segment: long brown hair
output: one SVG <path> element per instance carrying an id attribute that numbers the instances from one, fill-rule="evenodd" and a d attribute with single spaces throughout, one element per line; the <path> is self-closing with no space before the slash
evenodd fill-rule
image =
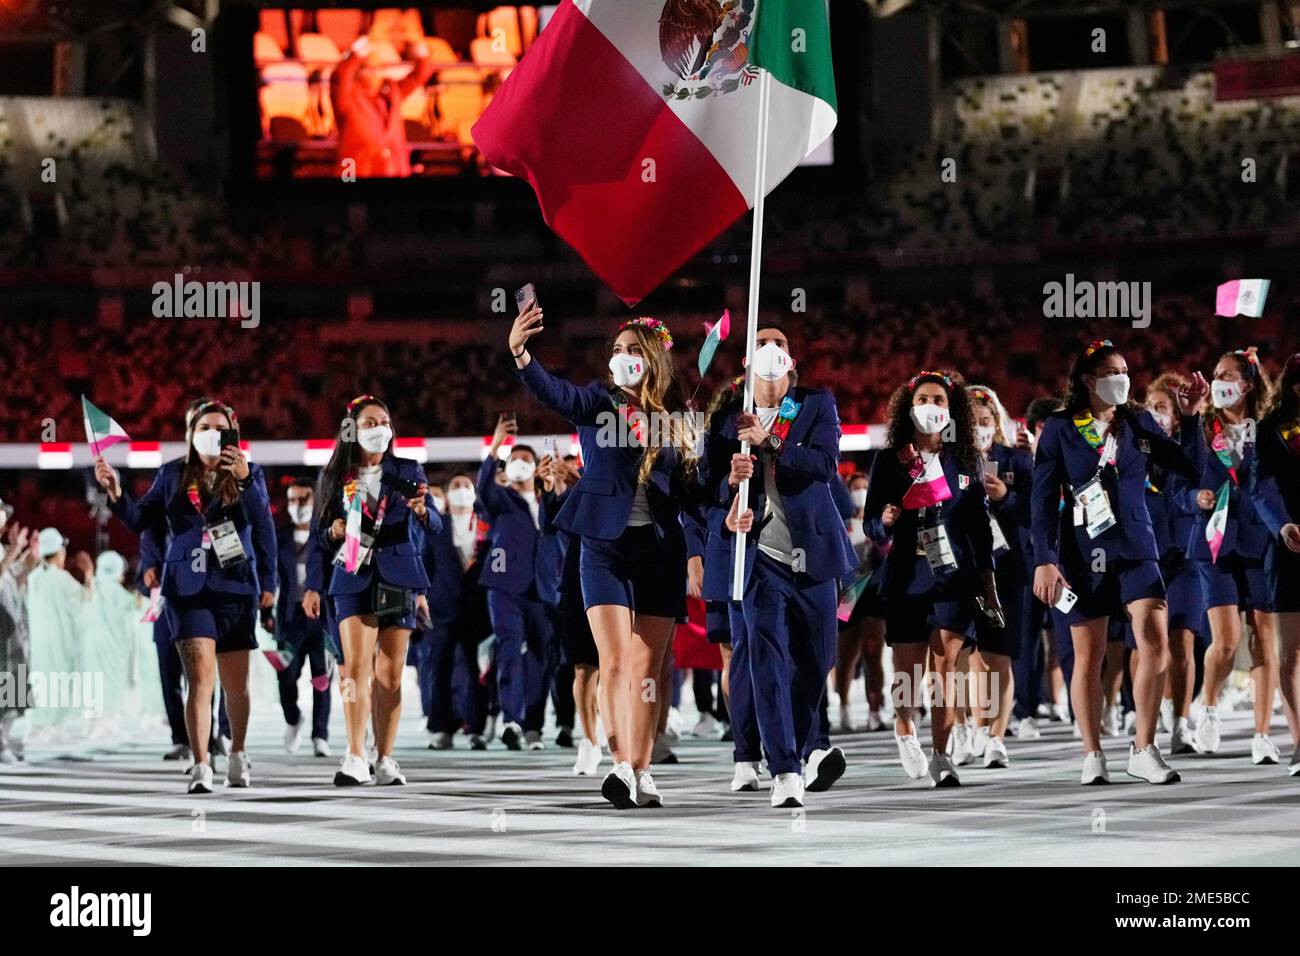
<path id="1" fill-rule="evenodd" d="M 637 390 L 637 409 L 647 415 L 659 415 L 661 421 L 669 421 L 668 443 L 676 449 L 684 464 L 689 465 L 695 461 L 694 436 L 686 421 L 687 404 L 670 355 L 659 333 L 644 325 L 628 324 L 620 331 L 631 331 L 637 340 L 646 369 Z M 656 439 L 648 442 L 638 470 L 638 483 L 644 483 L 652 471 L 664 442 Z"/>
<path id="2" fill-rule="evenodd" d="M 210 495 L 203 480 L 206 469 L 193 444 L 197 424 L 208 413 L 220 413 L 226 417 L 228 427 L 239 433 L 238 420 L 233 408 L 217 400 L 211 400 L 195 409 L 188 422 L 187 431 L 188 446 L 182 473 L 182 490 L 196 484 L 201 500 L 206 501 L 216 498 L 226 505 L 231 505 L 238 499 L 240 492 L 238 481 L 232 471 L 218 468 L 215 472 L 216 476 Z"/>

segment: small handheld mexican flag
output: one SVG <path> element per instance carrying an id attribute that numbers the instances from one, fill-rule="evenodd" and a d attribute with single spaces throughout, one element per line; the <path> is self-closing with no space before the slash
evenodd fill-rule
<path id="1" fill-rule="evenodd" d="M 83 415 L 86 437 L 95 457 L 99 457 L 103 450 L 121 441 L 129 440 L 129 437 L 118 423 L 108 415 L 91 403 L 82 394 Z"/>
<path id="2" fill-rule="evenodd" d="M 730 329 L 730 311 L 726 310 L 718 322 L 709 329 L 705 340 L 701 347 L 698 359 L 698 368 L 701 378 L 705 375 L 721 342 L 727 339 Z"/>
<path id="3" fill-rule="evenodd" d="M 348 509 L 345 526 L 344 559 L 345 570 L 349 573 L 354 573 L 358 567 L 360 554 L 360 541 L 362 522 L 362 496 L 365 492 L 359 486 L 353 493 Z"/>
<path id="4" fill-rule="evenodd" d="M 1205 533 L 1212 557 L 1212 563 L 1216 562 L 1224 539 L 1230 495 L 1230 481 L 1225 481 L 1218 491 L 1215 508 L 1208 521 Z"/>
<path id="5" fill-rule="evenodd" d="M 1264 279 L 1242 279 L 1227 282 L 1219 285 L 1216 290 L 1216 315 L 1228 317 L 1243 315 L 1250 317 L 1262 317 L 1271 281 Z"/>

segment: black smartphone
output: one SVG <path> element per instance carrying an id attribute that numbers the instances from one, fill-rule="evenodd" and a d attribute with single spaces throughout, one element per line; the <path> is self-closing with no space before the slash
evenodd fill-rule
<path id="1" fill-rule="evenodd" d="M 419 494 L 420 483 L 416 481 L 388 473 L 384 473 L 381 477 L 381 487 L 399 494 L 404 498 L 413 498 Z"/>
<path id="2" fill-rule="evenodd" d="M 516 291 L 515 298 L 519 312 L 522 312 L 532 304 L 537 304 L 537 297 L 535 288 L 533 283 L 528 283 Z"/>
<path id="3" fill-rule="evenodd" d="M 221 448 L 232 446 L 238 447 L 240 443 L 239 432 L 235 429 L 222 429 L 221 432 L 220 444 Z"/>

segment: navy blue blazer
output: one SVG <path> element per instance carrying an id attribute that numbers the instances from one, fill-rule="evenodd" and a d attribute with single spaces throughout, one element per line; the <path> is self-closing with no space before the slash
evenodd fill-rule
<path id="1" fill-rule="evenodd" d="M 1195 524 L 1199 508 L 1196 503 L 1196 491 L 1185 476 L 1165 472 L 1154 466 L 1150 478 L 1155 490 L 1150 487 L 1146 488 L 1146 502 L 1152 521 L 1157 550 L 1161 560 L 1174 557 L 1185 558 L 1189 537 Z"/>
<path id="2" fill-rule="evenodd" d="M 946 531 L 956 563 L 956 568 L 937 573 L 933 572 L 926 557 L 917 553 L 918 532 L 921 528 L 918 509 L 904 509 L 891 528 L 883 526 L 882 513 L 886 505 L 899 505 L 914 482 L 909 470 L 899 459 L 896 448 L 886 448 L 876 454 L 869 478 L 868 499 L 864 508 L 864 529 L 870 538 L 880 543 L 892 539 L 893 544 L 883 566 L 881 589 L 884 594 L 927 594 L 936 590 L 947 598 L 971 597 L 983 592 L 979 572 L 994 569 L 993 540 L 989 509 L 981 475 L 965 471 L 951 446 L 945 445 L 940 452 L 940 460 L 952 497 L 941 502 L 939 518 Z"/>
<path id="3" fill-rule="evenodd" d="M 426 592 L 430 585 L 420 553 L 422 542 L 412 529 L 419 523 L 400 493 L 381 489 L 381 495 L 387 495 L 387 509 L 372 558 L 355 573 L 348 573 L 340 566 L 333 567 L 329 578 L 328 593 L 332 595 L 361 593 L 374 584 L 376 569 L 383 581 L 390 585 Z M 427 482 L 422 467 L 414 461 L 389 455 L 382 460 L 382 472 L 423 484 Z M 327 562 L 332 562 L 342 543 L 329 540 L 329 528 L 333 518 L 344 516 L 341 496 L 339 501 L 330 504 L 325 510 L 326 518 L 316 532 Z M 426 492 L 427 524 L 423 531 L 435 534 L 442 526 L 442 520 L 431 495 Z M 362 532 L 370 535 L 373 530 L 373 519 L 363 516 Z"/>
<path id="4" fill-rule="evenodd" d="M 1199 415 L 1182 417 L 1177 440 L 1166 434 L 1146 409 L 1119 409 L 1112 427 L 1124 420 L 1117 443 L 1116 466 L 1103 469 L 1102 478 L 1117 523 L 1094 539 L 1088 537 L 1085 526 L 1073 524 L 1073 488 L 1086 484 L 1096 474 L 1100 456 L 1079 433 L 1069 411 L 1057 411 L 1047 418 L 1036 448 L 1031 504 L 1034 565 L 1061 564 L 1063 550 L 1072 563 L 1089 559 L 1096 549 L 1102 549 L 1107 560 L 1155 560 L 1159 557 L 1150 513 L 1147 508 L 1145 486 L 1151 463 L 1194 481 L 1204 466 L 1205 446 Z M 1063 532 L 1068 542 L 1062 547 Z"/>
<path id="5" fill-rule="evenodd" d="M 843 521 L 847 523 L 856 513 L 856 509 L 853 504 L 852 497 L 844 481 L 838 476 L 838 468 L 836 477 L 829 482 L 832 497 Z"/>
<path id="6" fill-rule="evenodd" d="M 1300 523 L 1300 458 L 1287 448 L 1276 423 L 1271 422 L 1258 425 L 1256 448 L 1256 461 L 1251 476 L 1250 496 L 1257 514 L 1275 541 L 1287 523 Z"/>
<path id="7" fill-rule="evenodd" d="M 1262 560 L 1271 544 L 1274 536 L 1257 513 L 1249 490 L 1256 465 L 1256 441 L 1244 443 L 1242 463 L 1236 469 L 1239 484 L 1233 484 L 1227 468 L 1208 445 L 1198 489 L 1208 489 L 1216 494 L 1225 481 L 1229 482 L 1229 499 L 1226 524 L 1219 556 L 1232 555 L 1251 560 Z M 1212 511 L 1196 508 L 1194 524 L 1184 542 L 1188 557 L 1201 561 L 1210 562 L 1212 557 L 1205 533 Z"/>
<path id="8" fill-rule="evenodd" d="M 829 483 L 837 482 L 841 428 L 834 396 L 828 391 L 794 387 L 787 395 L 801 405 L 776 460 L 775 476 L 793 546 L 802 551 L 805 572 L 816 582 L 836 579 L 852 571 L 858 563 Z M 701 466 L 701 487 L 709 502 L 722 510 L 709 523 L 717 522 L 727 553 L 724 563 L 729 582 L 735 536 L 725 528 L 725 518 L 737 489 L 729 484 L 732 457 L 741 451 L 736 424 L 743 400 L 738 398 L 719 408 L 711 420 Z M 747 535 L 746 575 L 754 560 L 766 502 L 763 461 L 761 454 L 750 482 L 749 503 L 756 519 L 753 532 Z M 710 558 L 706 553 L 706 577 Z"/>
<path id="9" fill-rule="evenodd" d="M 985 457 L 998 465 L 998 476 L 1007 486 L 1006 494 L 1001 501 L 989 500 L 989 510 L 996 520 L 1009 546 L 1009 551 L 995 555 L 999 582 L 1009 585 L 1024 585 L 1032 581 L 1031 494 L 1033 467 L 1033 459 L 1027 450 L 994 443 Z"/>
<path id="10" fill-rule="evenodd" d="M 523 383 L 541 403 L 572 423 L 577 428 L 584 466 L 582 478 L 571 488 L 554 522 L 563 531 L 603 540 L 617 540 L 626 530 L 637 490 L 638 472 L 644 449 L 620 439 L 627 431 L 611 398 L 608 384 L 600 380 L 581 387 L 550 374 L 534 356 L 526 367 L 517 371 Z M 647 481 L 646 496 L 655 532 L 660 539 L 681 537 L 680 502 L 688 496 L 681 459 L 674 447 L 661 448 Z"/>
<path id="11" fill-rule="evenodd" d="M 148 598 L 151 589 L 144 584 L 143 577 L 146 570 L 152 568 L 158 570 L 160 577 L 163 569 L 163 547 L 159 540 L 160 533 L 152 528 L 144 528 L 139 535 L 139 551 L 137 567 L 137 590 Z M 165 537 L 165 530 L 160 536 Z"/>
<path id="12" fill-rule="evenodd" d="M 543 494 L 538 494 L 538 524 L 534 525 L 531 509 L 523 496 L 510 487 L 496 484 L 497 459 L 490 455 L 482 463 L 477 475 L 475 511 L 488 525 L 489 551 L 479 578 L 481 586 L 521 596 L 534 589 L 540 598 L 544 589 L 553 600 L 558 579 L 559 553 L 553 536 L 545 544 L 541 528 L 547 521 L 542 512 L 546 505 Z M 553 494 L 550 498 L 553 508 L 555 499 Z"/>
<path id="13" fill-rule="evenodd" d="M 436 531 L 429 531 L 417 521 L 412 527 L 414 537 L 418 539 L 422 563 L 430 584 L 427 593 L 430 618 L 434 623 L 449 627 L 457 615 L 464 578 L 459 551 L 455 546 L 451 520 L 444 519 Z"/>
<path id="14" fill-rule="evenodd" d="M 161 466 L 150 489 L 137 502 L 124 490 L 119 500 L 110 504 L 110 509 L 124 524 L 139 534 L 166 526 L 170 536 L 163 564 L 162 594 L 169 599 L 191 597 L 207 592 L 228 596 L 258 596 L 262 591 L 275 592 L 277 585 L 277 554 L 275 533 L 264 475 L 259 465 L 249 462 L 249 484 L 232 505 L 210 502 L 203 516 L 196 511 L 181 484 L 185 461 L 178 458 Z M 202 536 L 206 524 L 233 520 L 248 560 L 223 569 L 213 553 L 202 548 Z M 200 551 L 205 556 L 203 561 L 195 560 Z"/>
<path id="15" fill-rule="evenodd" d="M 286 524 L 277 529 L 279 593 L 277 599 L 277 620 L 282 632 L 307 620 L 301 606 L 301 592 L 308 590 L 308 574 L 301 589 L 295 588 L 297 580 L 298 549 L 294 536 L 293 524 Z M 312 553 L 317 550 L 317 543 L 312 539 L 310 529 L 304 547 L 309 573 Z M 294 591 L 299 589 L 298 600 L 294 599 Z"/>
<path id="16" fill-rule="evenodd" d="M 702 599 L 706 601 L 730 601 L 733 569 L 732 561 L 734 552 L 732 538 L 725 528 L 725 519 L 730 507 L 697 503 L 683 510 L 683 524 L 686 535 L 688 557 L 700 556 L 705 569 L 702 585 Z"/>

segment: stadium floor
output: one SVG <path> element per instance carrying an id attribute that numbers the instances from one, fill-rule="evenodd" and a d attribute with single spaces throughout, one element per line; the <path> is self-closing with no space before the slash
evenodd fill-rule
<path id="1" fill-rule="evenodd" d="M 1124 777 L 1123 740 L 1107 740 L 1114 783 L 1110 787 L 1080 788 L 1078 744 L 1064 725 L 1048 725 L 1040 742 L 1010 742 L 1011 768 L 1002 771 L 962 768 L 963 788 L 937 791 L 903 777 L 890 733 L 840 735 L 850 766 L 844 778 L 828 793 L 808 795 L 805 812 L 770 809 L 767 793 L 730 794 L 730 746 L 686 737 L 678 748 L 681 763 L 654 771 L 668 806 L 655 810 L 615 812 L 598 795 L 599 780 L 571 775 L 572 750 L 511 753 L 494 744 L 487 752 L 430 752 L 414 745 L 421 736 L 416 718 L 406 718 L 396 754 L 410 783 L 404 787 L 339 790 L 330 783 L 336 760 L 284 753 L 275 723 L 254 717 L 252 789 L 189 798 L 180 766 L 160 761 L 161 746 L 134 742 L 83 750 L 76 758 L 34 756 L 28 765 L 0 770 L 0 864 L 153 865 L 633 864 L 1077 865 L 1294 865 L 1300 861 L 1300 778 L 1288 777 L 1284 767 L 1253 767 L 1249 761 L 1249 714 L 1240 710 L 1227 718 L 1221 754 L 1175 758 L 1185 782 L 1157 788 Z M 1275 717 L 1274 736 L 1290 759 L 1286 732 Z M 224 759 L 217 759 L 217 781 L 224 778 Z"/>

